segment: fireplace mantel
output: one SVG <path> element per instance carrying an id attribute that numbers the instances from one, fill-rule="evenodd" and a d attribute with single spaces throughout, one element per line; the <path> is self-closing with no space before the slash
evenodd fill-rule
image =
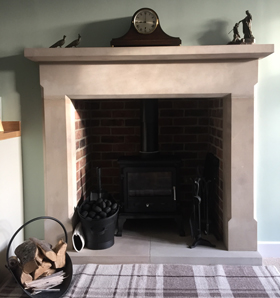
<path id="1" fill-rule="evenodd" d="M 153 62 L 164 62 L 162 61 L 178 62 L 204 60 L 247 60 L 264 58 L 274 52 L 274 45 L 270 44 L 266 45 L 260 45 L 254 44 L 252 45 L 232 45 L 210 46 L 190 46 L 168 47 L 131 47 L 105 48 L 103 47 L 95 48 L 31 48 L 25 49 L 24 55 L 30 60 L 41 63 L 67 63 L 94 63 L 117 62 Z"/>
<path id="2" fill-rule="evenodd" d="M 75 110 L 72 100 L 80 99 L 149 98 L 221 98 L 223 102 L 223 201 L 224 241 L 227 248 L 232 251 L 257 251 L 257 223 L 254 217 L 254 90 L 258 80 L 258 60 L 273 53 L 274 45 L 245 45 L 197 46 L 162 47 L 92 48 L 60 48 L 50 49 L 43 48 L 25 49 L 25 57 L 40 64 L 40 82 L 44 104 L 44 143 L 45 165 L 45 214 L 59 219 L 65 226 L 70 235 L 72 231 L 71 220 L 76 202 L 76 163 L 75 140 Z M 45 238 L 52 242 L 56 226 L 46 222 L 45 229 Z"/>

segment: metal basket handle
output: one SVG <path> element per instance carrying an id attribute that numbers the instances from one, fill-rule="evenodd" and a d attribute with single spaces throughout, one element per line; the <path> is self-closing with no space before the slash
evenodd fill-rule
<path id="1" fill-rule="evenodd" d="M 9 266 L 9 253 L 10 247 L 13 241 L 16 236 L 20 231 L 22 229 L 30 223 L 31 223 L 37 220 L 46 219 L 50 219 L 55 221 L 60 224 L 65 234 L 65 241 L 67 244 L 67 233 L 65 228 L 63 224 L 57 219 L 53 217 L 47 216 L 41 216 L 32 219 L 28 221 L 19 228 L 14 234 L 10 240 L 7 248 L 6 257 L 7 266 L 11 271 L 11 268 Z"/>

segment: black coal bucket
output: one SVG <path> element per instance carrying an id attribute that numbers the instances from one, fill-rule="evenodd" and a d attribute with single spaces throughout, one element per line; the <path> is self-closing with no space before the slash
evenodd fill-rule
<path id="1" fill-rule="evenodd" d="M 97 167 L 96 169 L 98 181 L 98 190 L 90 193 L 90 198 L 87 198 L 81 205 L 77 207 L 77 212 L 79 216 L 83 232 L 85 239 L 85 246 L 90 249 L 96 250 L 110 248 L 114 243 L 114 237 L 118 214 L 118 205 L 112 198 L 110 194 L 102 190 L 101 183 L 101 168 Z"/>
<path id="2" fill-rule="evenodd" d="M 33 219 L 27 222 L 18 229 L 12 237 L 8 245 L 6 255 L 6 262 L 7 262 L 6 266 L 9 270 L 18 284 L 27 295 L 31 297 L 46 298 L 57 298 L 61 297 L 65 294 L 69 287 L 71 282 L 73 273 L 72 262 L 68 254 L 66 252 L 66 263 L 64 267 L 57 270 L 62 270 L 65 272 L 65 276 L 66 276 L 61 284 L 53 288 L 54 289 L 59 289 L 59 291 L 47 292 L 43 291 L 35 295 L 33 295 L 25 289 L 19 278 L 13 271 L 9 264 L 9 253 L 10 247 L 13 241 L 16 236 L 20 231 L 22 229 L 27 225 L 37 220 L 45 219 L 49 219 L 57 222 L 62 228 L 64 232 L 65 236 L 65 241 L 67 244 L 67 233 L 65 228 L 61 222 L 55 218 L 47 216 L 42 216 Z"/>
<path id="3" fill-rule="evenodd" d="M 88 249 L 97 250 L 106 249 L 114 245 L 114 237 L 118 214 L 118 210 L 116 210 L 115 213 L 110 216 L 105 218 L 95 219 L 83 218 L 78 210 L 78 212 L 80 219 L 82 227 L 83 232 L 85 237 L 85 245 Z"/>

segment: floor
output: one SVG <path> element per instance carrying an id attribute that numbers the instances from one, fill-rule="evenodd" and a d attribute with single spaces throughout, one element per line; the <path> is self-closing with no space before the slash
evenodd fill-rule
<path id="1" fill-rule="evenodd" d="M 130 263 L 178 263 L 202 265 L 220 264 L 237 265 L 262 265 L 262 256 L 258 251 L 252 252 L 227 251 L 224 245 L 221 241 L 217 241 L 213 235 L 203 235 L 203 238 L 208 240 L 217 247 L 216 248 L 199 245 L 191 249 L 187 247 L 194 242 L 186 226 L 186 237 L 179 236 L 176 224 L 173 220 L 137 219 L 132 219 L 125 222 L 122 237 L 115 237 L 115 242 L 112 247 L 102 250 L 94 250 L 84 248 L 81 252 L 71 251 L 68 252 L 74 264 L 95 263 L 103 264 Z"/>

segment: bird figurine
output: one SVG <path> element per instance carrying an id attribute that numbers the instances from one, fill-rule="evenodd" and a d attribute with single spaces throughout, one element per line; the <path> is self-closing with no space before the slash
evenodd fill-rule
<path id="1" fill-rule="evenodd" d="M 77 39 L 73 41 L 69 44 L 66 46 L 66 48 L 77 47 L 79 44 L 81 40 L 81 36 L 82 35 L 78 34 L 78 39 Z"/>
<path id="2" fill-rule="evenodd" d="M 60 40 L 55 43 L 51 46 L 49 47 L 51 48 L 62 47 L 60 46 L 64 45 L 66 36 L 64 34 L 63 39 Z"/>

